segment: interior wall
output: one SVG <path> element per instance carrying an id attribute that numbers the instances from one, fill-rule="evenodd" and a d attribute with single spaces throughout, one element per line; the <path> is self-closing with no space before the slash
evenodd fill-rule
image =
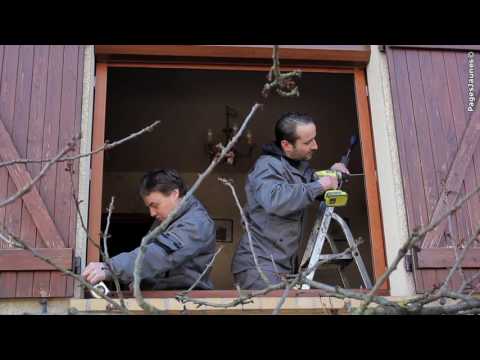
<path id="1" fill-rule="evenodd" d="M 147 211 L 137 193 L 138 182 L 143 173 L 154 168 L 171 167 L 178 170 L 188 185 L 192 184 L 210 162 L 204 150 L 207 137 L 207 129 L 211 128 L 220 142 L 221 129 L 225 128 L 225 105 L 231 106 L 238 111 L 238 118 L 234 119 L 239 126 L 255 101 L 264 101 L 259 96 L 265 77 L 265 72 L 189 70 L 130 69 L 111 68 L 108 75 L 106 138 L 112 141 L 126 136 L 160 119 L 162 123 L 155 131 L 105 153 L 103 208 L 107 207 L 111 196 L 116 195 L 116 212 L 137 213 Z M 256 147 L 252 158 L 240 159 L 234 167 L 221 164 L 195 194 L 206 207 L 213 218 L 233 219 L 233 243 L 217 243 L 225 247 L 217 258 L 211 275 L 217 289 L 228 289 L 233 287 L 230 266 L 231 257 L 243 232 L 238 211 L 228 188 L 217 181 L 218 176 L 233 178 L 241 203 L 245 203 L 244 184 L 247 173 L 260 153 L 260 145 L 273 141 L 273 129 L 275 122 L 282 113 L 289 111 L 306 112 L 316 119 L 319 150 L 310 163 L 316 169 L 325 169 L 338 161 L 347 148 L 353 129 L 357 129 L 353 76 L 349 74 L 334 74 L 304 73 L 300 82 L 301 97 L 297 98 L 281 98 L 272 94 L 263 108 L 252 120 L 250 127 Z M 349 193 L 349 205 L 336 211 L 350 220 L 354 237 L 361 236 L 366 240 L 360 248 L 369 269 L 371 265 L 367 212 L 363 177 L 355 177 L 344 187 Z M 353 151 L 350 169 L 352 173 L 362 173 L 360 149 Z M 334 282 L 337 277 L 332 272 L 324 271 L 320 276 L 322 280 Z M 352 285 L 359 286 L 360 281 L 354 267 L 350 266 Z M 315 210 L 311 207 L 308 230 L 313 223 Z"/>

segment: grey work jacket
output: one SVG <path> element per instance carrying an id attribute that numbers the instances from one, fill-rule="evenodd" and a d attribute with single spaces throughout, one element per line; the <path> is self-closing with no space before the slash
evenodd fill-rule
<path id="1" fill-rule="evenodd" d="M 215 251 L 215 225 L 204 207 L 193 195 L 187 201 L 183 210 L 155 240 L 147 245 L 141 273 L 142 281 L 142 288 L 154 290 L 175 289 L 188 289 L 197 279 L 205 269 L 212 258 Z M 138 248 L 130 252 L 123 253 L 111 258 L 110 263 L 121 281 L 125 283 L 132 283 L 135 260 L 139 251 Z M 195 289 L 214 289 L 207 272 Z M 159 223 L 155 222 L 153 228 Z"/>
<path id="2" fill-rule="evenodd" d="M 280 149 L 276 145 L 272 144 L 264 147 L 264 154 L 260 156 L 248 176 L 246 186 L 246 199 L 245 212 L 252 236 L 253 247 L 261 268 L 267 271 L 290 273 L 294 271 L 299 242 L 303 236 L 303 226 L 306 209 L 324 190 L 314 175 L 314 171 L 309 167 L 307 161 L 300 161 L 294 166 L 286 159 Z M 232 262 L 232 270 L 233 274 L 249 269 L 256 268 L 250 248 L 246 232 L 241 239 Z"/>

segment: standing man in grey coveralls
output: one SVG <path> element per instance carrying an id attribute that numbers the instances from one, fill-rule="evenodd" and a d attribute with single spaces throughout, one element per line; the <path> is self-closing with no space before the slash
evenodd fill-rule
<path id="1" fill-rule="evenodd" d="M 175 289 L 188 289 L 200 276 L 212 258 L 215 250 L 215 225 L 204 207 L 195 197 L 190 196 L 180 214 L 179 212 L 164 231 L 158 235 L 154 241 L 147 245 L 141 274 L 142 282 L 142 289 L 156 290 Z M 149 172 L 141 180 L 140 193 L 152 217 L 157 218 L 151 229 L 159 225 L 176 207 L 188 190 L 183 181 L 175 170 L 166 169 Z M 111 258 L 110 263 L 111 267 L 122 283 L 131 284 L 133 280 L 134 263 L 140 248 L 129 252 L 120 254 Z M 104 262 L 93 262 L 86 267 L 82 275 L 86 280 L 92 284 L 111 279 L 111 274 Z M 214 289 L 207 272 L 197 284 L 196 289 Z"/>
<path id="2" fill-rule="evenodd" d="M 323 177 L 319 179 L 314 175 L 314 171 L 307 163 L 318 148 L 316 141 L 316 127 L 312 118 L 304 114 L 296 113 L 286 113 L 277 122 L 275 128 L 276 142 L 263 146 L 263 152 L 248 175 L 246 186 L 247 202 L 245 206 L 246 217 L 251 231 L 253 247 L 261 268 L 272 284 L 280 283 L 282 274 L 291 274 L 295 271 L 296 257 L 300 241 L 303 236 L 303 230 L 306 208 L 327 190 L 339 187 L 335 177 Z M 235 253 L 232 264 L 232 270 L 236 283 L 243 289 L 263 289 L 267 286 L 256 269 L 247 234 L 244 234 Z M 330 169 L 349 173 L 347 168 L 341 163 L 336 163 Z"/>

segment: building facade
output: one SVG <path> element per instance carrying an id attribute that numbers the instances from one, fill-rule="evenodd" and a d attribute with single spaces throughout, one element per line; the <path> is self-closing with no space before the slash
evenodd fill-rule
<path id="1" fill-rule="evenodd" d="M 271 139 L 272 120 L 280 111 L 303 110 L 318 118 L 320 152 L 314 166 L 322 167 L 340 158 L 351 133 L 359 134 L 360 145 L 351 165 L 363 178 L 349 185 L 352 207 L 341 214 L 349 220 L 353 231 L 368 240 L 362 250 L 372 278 L 378 278 L 393 260 L 408 237 L 480 184 L 479 113 L 475 107 L 479 92 L 474 80 L 480 66 L 478 46 L 348 46 L 344 45 L 280 46 L 281 70 L 302 69 L 299 100 L 266 100 L 258 96 L 271 63 L 272 46 L 21 46 L 0 47 L 0 116 L 1 160 L 52 158 L 75 136 L 81 135 L 70 155 L 88 152 L 140 129 L 158 119 L 164 120 L 157 131 L 132 145 L 96 155 L 54 165 L 31 192 L 0 210 L 0 224 L 68 269 L 79 273 L 88 261 L 99 261 L 99 250 L 92 242 L 99 244 L 107 203 L 114 194 L 117 198 L 116 232 L 122 233 L 122 223 L 139 232 L 148 222 L 136 198 L 136 182 L 142 172 L 160 166 L 177 167 L 190 185 L 209 160 L 203 150 L 208 128 L 220 133 L 224 122 L 223 108 L 229 104 L 242 114 L 256 101 L 265 101 L 265 111 L 252 126 L 253 137 L 257 146 Z M 381 290 L 382 294 L 402 297 L 424 292 L 443 280 L 455 259 L 454 245 L 466 241 L 480 223 L 480 197 L 476 194 L 455 214 L 429 234 L 422 245 L 402 262 Z M 73 281 L 23 250 L 14 249 L 4 242 L 0 244 L 0 296 L 4 312 L 18 304 L 38 304 L 39 298 L 57 302 L 59 311 L 82 299 L 84 295 Z M 242 230 L 237 211 L 231 204 L 224 204 L 214 179 L 198 194 L 220 226 L 225 226 L 227 238 L 218 240 L 225 249 L 212 273 L 218 292 L 198 296 L 235 297 L 231 278 L 224 275 Z M 38 175 L 43 167 L 38 162 L 0 167 L 0 199 L 6 198 Z M 218 171 L 235 179 L 239 190 L 255 156 L 239 161 L 234 170 L 223 166 Z M 480 267 L 475 246 L 464 261 L 466 274 L 473 274 Z M 197 151 L 175 149 L 180 139 Z M 118 251 L 126 251 L 131 244 L 123 244 Z M 152 150 L 169 156 L 152 156 Z M 84 224 L 88 224 L 89 233 L 84 232 Z"/>

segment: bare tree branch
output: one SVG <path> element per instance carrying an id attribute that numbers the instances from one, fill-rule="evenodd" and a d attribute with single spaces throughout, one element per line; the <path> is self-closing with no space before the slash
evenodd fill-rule
<path id="1" fill-rule="evenodd" d="M 269 94 L 272 89 L 276 89 L 276 91 L 280 96 L 289 97 L 296 96 L 300 96 L 299 91 L 294 79 L 295 77 L 299 78 L 301 75 L 301 71 L 297 70 L 292 72 L 282 74 L 280 70 L 279 54 L 279 49 L 278 45 L 274 45 L 273 49 L 272 60 L 273 64 L 267 76 L 268 81 L 265 85 L 262 91 L 262 95 L 266 98 Z"/>
<path id="2" fill-rule="evenodd" d="M 96 154 L 102 151 L 110 150 L 131 140 L 147 132 L 153 131 L 155 127 L 162 122 L 159 120 L 135 133 L 133 133 L 126 137 L 110 144 L 107 140 L 102 146 L 95 150 L 91 152 L 81 154 L 69 157 L 60 157 L 54 161 L 57 162 L 71 161 L 85 157 L 88 157 Z M 40 163 L 49 162 L 55 160 L 53 159 L 43 159 L 39 160 L 27 159 L 23 159 L 13 160 L 5 162 L 0 163 L 0 168 L 6 166 L 17 164 Z"/>
<path id="3" fill-rule="evenodd" d="M 289 292 L 299 281 L 301 277 L 301 274 L 297 274 L 297 275 L 293 281 L 292 281 L 286 286 L 284 291 L 277 305 L 272 314 L 273 315 L 278 315 L 284 303 Z"/>
<path id="4" fill-rule="evenodd" d="M 28 183 L 25 186 L 10 197 L 0 202 L 0 208 L 4 207 L 20 198 L 30 191 L 33 187 L 45 174 L 51 166 L 55 164 L 58 160 L 60 158 L 68 152 L 74 149 L 74 144 L 73 140 L 67 144 L 52 160 L 47 163 L 37 176 Z"/>
<path id="5" fill-rule="evenodd" d="M 461 266 L 462 261 L 465 257 L 468 250 L 470 248 L 480 235 L 480 226 L 478 226 L 468 241 L 465 245 L 460 254 L 456 260 L 454 265 L 450 271 L 449 272 L 442 286 L 439 291 L 441 293 L 447 290 L 448 284 L 450 280 L 454 274 Z"/>
<path id="6" fill-rule="evenodd" d="M 260 275 L 263 281 L 269 286 L 272 285 L 270 281 L 263 271 L 260 266 L 255 252 L 253 246 L 252 238 L 248 222 L 244 213 L 241 205 L 235 190 L 231 182 L 233 180 L 228 180 L 224 178 L 218 178 L 218 180 L 231 189 L 232 195 L 238 208 L 243 222 L 244 222 L 247 235 L 249 243 L 250 250 L 251 250 L 256 268 Z"/>
<path id="7" fill-rule="evenodd" d="M 123 294 L 120 287 L 118 277 L 116 273 L 113 270 L 110 264 L 106 262 L 109 260 L 108 252 L 108 248 L 106 242 L 106 237 L 108 236 L 110 221 L 111 213 L 113 210 L 113 204 L 114 198 L 112 197 L 111 203 L 108 209 L 108 217 L 106 227 L 104 231 L 104 245 L 105 253 L 101 248 L 91 237 L 85 223 L 79 207 L 80 202 L 77 197 L 75 193 L 75 187 L 73 177 L 75 172 L 74 170 L 73 161 L 68 161 L 67 166 L 67 170 L 70 175 L 69 177 L 72 190 L 72 195 L 74 202 L 76 211 L 82 228 L 85 233 L 87 240 L 92 244 L 98 249 L 101 256 L 104 260 L 111 274 L 116 287 L 117 293 L 120 301 L 120 305 L 126 309 L 127 308 L 125 304 Z"/>
<path id="8" fill-rule="evenodd" d="M 74 201 L 76 210 L 79 216 L 82 227 L 86 234 L 88 239 L 98 248 L 103 256 L 104 255 L 99 246 L 90 237 L 79 208 L 79 202 L 75 195 L 73 177 L 73 161 L 83 157 L 91 156 L 102 151 L 109 150 L 154 129 L 161 121 L 157 121 L 149 126 L 120 140 L 110 144 L 107 142 L 101 147 L 96 150 L 91 152 L 70 157 L 64 157 L 65 154 L 73 149 L 75 144 L 74 141 L 80 139 L 80 136 L 76 137 L 63 148 L 54 158 L 46 160 L 31 160 L 27 159 L 21 160 L 16 160 L 0 163 L 0 167 L 21 164 L 40 162 L 48 162 L 36 177 L 15 194 L 4 201 L 0 203 L 0 207 L 5 206 L 20 198 L 31 190 L 36 183 L 44 176 L 46 172 L 53 164 L 64 161 L 68 161 L 67 169 L 70 173 L 70 179 L 72 186 L 72 194 Z M 117 309 L 124 313 L 130 313 L 125 305 L 122 294 L 120 290 L 117 277 L 116 284 L 120 299 L 120 304 L 119 304 L 99 291 L 80 276 L 60 267 L 48 258 L 43 256 L 23 241 L 4 229 L 4 231 L 7 235 L 0 233 L 0 240 L 1 240 L 15 247 L 27 250 L 34 256 L 46 262 L 62 273 L 73 278 L 94 293 L 111 304 L 113 308 Z M 108 224 L 106 225 L 104 241 L 108 233 Z M 112 271 L 112 276 L 115 282 L 116 275 Z M 111 204 L 113 207 L 113 198 Z M 108 251 L 106 257 L 108 260 Z"/>
<path id="9" fill-rule="evenodd" d="M 381 275 L 369 293 L 365 301 L 361 306 L 360 313 L 364 313 L 363 312 L 371 301 L 375 293 L 397 267 L 400 262 L 411 248 L 417 243 L 422 241 L 426 234 L 433 229 L 448 216 L 456 211 L 468 200 L 480 190 L 480 185 L 473 190 L 458 201 L 451 208 L 446 211 L 436 219 L 432 219 L 429 225 L 417 232 L 415 230 L 409 237 L 399 250 L 396 257 L 385 273 Z"/>
<path id="10" fill-rule="evenodd" d="M 121 306 L 119 304 L 96 289 L 90 284 L 87 282 L 80 276 L 74 273 L 59 266 L 53 262 L 48 258 L 38 253 L 36 250 L 20 239 L 11 234 L 2 226 L 2 230 L 4 233 L 0 232 L 0 239 L 10 244 L 13 244 L 17 248 L 28 250 L 33 256 L 39 258 L 53 267 L 64 274 L 69 276 L 75 279 L 90 290 L 112 305 L 116 309 L 128 315 L 129 311 Z M 3 234 L 6 233 L 7 235 Z"/>
<path id="11" fill-rule="evenodd" d="M 452 215 L 451 213 L 448 217 L 448 234 L 447 238 L 448 238 L 451 244 L 454 251 L 454 255 L 457 263 L 459 260 L 459 256 L 457 247 L 460 245 L 455 242 L 455 241 L 453 237 L 452 220 Z M 467 280 L 465 274 L 462 269 L 461 264 L 460 265 L 458 269 L 458 270 L 464 282 Z M 448 284 L 449 280 L 445 280 L 444 284 Z M 446 199 L 445 197 L 445 201 L 446 203 Z"/>
<path id="12" fill-rule="evenodd" d="M 86 235 L 88 241 L 90 241 L 92 245 L 96 247 L 99 251 L 102 257 L 104 256 L 103 251 L 102 251 L 100 246 L 92 239 L 90 235 L 87 227 L 85 223 L 79 207 L 80 202 L 75 193 L 75 188 L 73 178 L 73 173 L 74 175 L 73 167 L 70 162 L 69 166 L 72 170 L 68 172 L 70 173 L 70 179 L 72 190 L 72 195 L 74 202 L 77 214 L 80 221 L 81 226 Z"/>
<path id="13" fill-rule="evenodd" d="M 204 270 L 197 279 L 190 287 L 190 288 L 178 294 L 176 297 L 181 303 L 182 301 L 180 300 L 184 297 L 197 286 L 200 281 L 203 277 L 213 265 L 216 257 L 221 251 L 222 251 L 223 247 L 222 245 L 216 252 L 213 256 L 211 260 Z"/>
<path id="14" fill-rule="evenodd" d="M 240 137 L 246 128 L 251 119 L 255 113 L 262 105 L 257 103 L 252 108 L 239 130 L 226 146 L 222 150 L 219 156 L 214 158 L 207 169 L 202 173 L 194 184 L 177 206 L 162 223 L 153 230 L 142 239 L 138 254 L 135 261 L 134 272 L 134 295 L 137 301 L 138 305 L 148 313 L 159 313 L 159 310 L 146 302 L 141 293 L 140 285 L 142 264 L 147 244 L 154 240 L 156 236 L 165 230 L 172 220 L 183 208 L 186 202 L 197 189 L 203 181 L 211 172 L 223 159 Z"/>
<path id="15" fill-rule="evenodd" d="M 286 299 L 289 291 L 297 284 L 308 283 L 313 287 L 319 288 L 330 293 L 334 296 L 344 299 L 350 297 L 363 300 L 367 297 L 365 294 L 347 290 L 308 280 L 306 277 L 309 271 L 312 271 L 328 262 L 332 259 L 343 256 L 353 250 L 349 248 L 341 253 L 335 254 L 334 253 L 330 259 L 321 259 L 309 269 L 300 273 L 293 275 L 291 280 L 287 279 L 281 282 L 266 287 L 265 289 L 251 292 L 247 295 L 242 295 L 239 289 L 239 297 L 231 302 L 225 303 L 217 303 L 194 299 L 185 296 L 176 298 L 184 304 L 191 303 L 201 306 L 208 306 L 218 308 L 228 308 L 249 303 L 252 298 L 270 293 L 275 290 L 284 289 L 285 290 L 275 310 L 274 309 L 275 314 L 279 313 L 281 307 Z M 374 302 L 393 307 L 397 306 L 399 310 L 401 307 L 392 302 L 382 298 L 374 297 Z"/>
<path id="16" fill-rule="evenodd" d="M 443 296 L 452 299 L 459 299 L 463 301 L 455 304 L 450 305 L 428 306 L 421 308 L 418 312 L 418 314 L 425 315 L 455 314 L 466 311 L 472 311 L 476 312 L 480 311 L 480 299 L 476 299 L 472 297 L 465 297 L 460 294 L 454 293 L 447 293 Z"/>
<path id="17" fill-rule="evenodd" d="M 458 292 L 463 293 L 466 289 L 469 286 L 477 279 L 480 277 L 480 271 L 477 272 L 477 273 L 470 278 L 469 279 L 465 279 L 460 288 L 458 291 Z"/>
<path id="18" fill-rule="evenodd" d="M 241 295 L 237 298 L 227 303 L 220 303 L 212 302 L 190 298 L 186 297 L 181 299 L 182 303 L 191 303 L 197 305 L 198 307 L 203 306 L 218 308 L 228 308 L 235 307 L 239 305 L 247 304 L 252 302 L 251 299 L 256 297 L 270 293 L 272 291 L 282 289 L 286 284 L 282 282 L 277 284 L 272 285 L 262 290 L 254 291 Z"/>
<path id="19" fill-rule="evenodd" d="M 127 308 L 125 304 L 123 294 L 121 290 L 117 274 L 115 272 L 109 262 L 110 256 L 109 258 L 108 250 L 107 239 L 109 235 L 110 220 L 114 207 L 114 197 L 112 196 L 110 204 L 108 208 L 108 213 L 107 218 L 106 225 L 103 236 L 104 251 L 103 255 L 105 264 L 108 268 L 114 282 L 119 299 L 122 307 Z"/>
<path id="20" fill-rule="evenodd" d="M 328 285 L 323 283 L 308 279 L 307 277 L 302 280 L 313 288 L 319 289 L 325 291 L 327 295 L 342 299 L 350 298 L 364 301 L 366 299 L 367 295 L 358 291 L 356 291 L 340 288 L 342 287 Z M 404 312 L 405 311 L 400 305 L 381 296 L 372 296 L 371 302 L 381 305 L 385 307 L 393 308 L 400 312 Z"/>

